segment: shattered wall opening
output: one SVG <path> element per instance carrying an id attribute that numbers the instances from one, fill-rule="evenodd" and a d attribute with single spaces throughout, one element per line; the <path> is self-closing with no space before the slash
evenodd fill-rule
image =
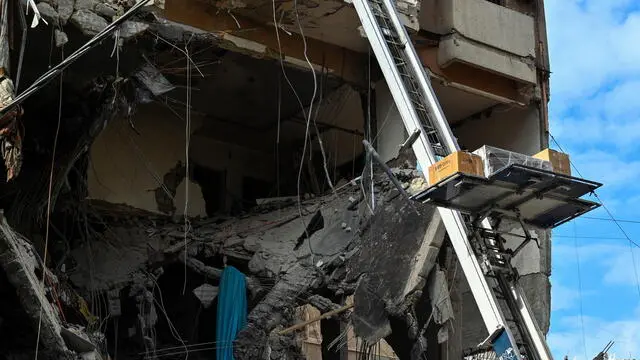
<path id="1" fill-rule="evenodd" d="M 184 212 L 186 179 L 189 174 L 189 216 L 206 216 L 208 207 L 236 213 L 255 205 L 257 198 L 297 195 L 297 173 L 288 169 L 297 169 L 302 150 L 312 161 L 303 169 L 300 192 L 318 195 L 329 189 L 325 176 L 318 176 L 321 182 L 316 182 L 315 176 L 324 174 L 323 154 L 327 161 L 327 170 L 333 183 L 344 175 L 337 173 L 347 165 L 351 173 L 356 172 L 354 160 L 360 153 L 359 139 L 364 123 L 360 99 L 356 92 L 346 85 L 339 88 L 336 80 L 324 77 L 315 85 L 310 73 L 288 68 L 285 80 L 277 62 L 256 59 L 226 51 L 214 64 L 204 66 L 191 74 L 190 133 L 185 137 L 185 74 L 167 75 L 177 88 L 164 94 L 160 101 L 137 107 L 135 115 L 111 121 L 92 145 L 89 178 L 89 197 L 172 215 L 180 215 Z M 308 108 L 312 111 L 309 133 L 312 140 L 307 149 L 303 149 Z M 309 102 L 314 91 L 317 93 L 312 108 Z M 287 80 L 295 87 L 295 93 L 288 87 Z M 204 191 L 213 204 L 204 201 Z M 189 170 L 185 153 L 188 147 Z M 323 139 L 321 149 L 317 134 Z M 207 52 L 200 52 L 204 59 Z M 206 179 L 207 174 L 215 178 Z"/>
<path id="2" fill-rule="evenodd" d="M 319 72 L 315 83 L 310 72 L 287 66 L 285 79 L 280 63 L 220 49 L 211 38 L 176 32 L 149 19 L 150 29 L 120 46 L 104 43 L 71 67 L 58 82 L 49 85 L 23 103 L 29 110 L 22 119 L 28 136 L 23 151 L 29 160 L 16 181 L 3 184 L 8 195 L 1 200 L 12 225 L 31 239 L 39 253 L 48 252 L 47 264 L 61 282 L 59 293 L 47 286 L 56 313 L 69 350 L 77 352 L 92 351 L 121 359 L 134 359 L 149 354 L 168 350 L 215 341 L 216 298 L 205 308 L 200 297 L 211 297 L 226 264 L 246 273 L 250 313 L 263 311 L 266 303 L 277 315 L 269 322 L 250 316 L 248 321 L 262 331 L 297 321 L 293 309 L 316 291 L 327 292 L 321 276 L 307 261 L 313 260 L 304 244 L 325 230 L 306 228 L 316 211 L 310 209 L 327 201 L 310 199 L 340 185 L 362 173 L 361 146 L 365 121 L 361 94 L 334 76 Z M 39 29 L 31 35 L 25 54 L 23 81 L 30 83 L 62 55 L 62 47 L 49 46 L 50 32 Z M 87 24 L 77 22 L 66 30 L 65 54 L 80 46 L 86 39 Z M 273 340 L 273 353 L 301 355 L 295 333 Z M 47 186 L 52 157 L 54 161 L 51 224 L 45 224 L 49 198 Z M 321 256 L 336 259 L 336 239 L 328 239 Z M 189 43 L 191 73 L 185 68 L 184 54 L 175 47 Z M 290 280 L 283 270 L 301 260 L 306 263 L 301 271 L 291 270 Z M 190 349 L 195 356 L 209 356 L 214 349 Z M 51 59 L 33 55 L 43 48 L 51 48 Z M 286 293 L 298 294 L 290 305 L 280 298 Z M 299 190 L 304 202 L 301 210 L 294 204 Z M 298 191 L 297 170 L 302 158 L 302 174 Z M 252 354 L 257 344 L 247 343 L 246 354 Z M 103 334 L 99 342 L 83 335 Z M 235 214 L 245 214 L 245 223 L 238 223 Z M 189 222 L 181 219 L 186 205 Z M 260 198 L 275 198 L 283 200 L 258 202 Z M 351 236 L 353 231 L 339 228 L 339 232 Z M 52 150 L 55 140 L 59 145 L 54 156 Z M 0 324 L 2 332 L 12 324 Z M 307 129 L 308 142 L 302 156 Z M 337 218 L 324 226 L 335 226 Z"/>
<path id="3" fill-rule="evenodd" d="M 375 67 L 358 67 L 347 51 L 327 54 L 329 63 L 345 65 L 329 69 L 317 64 L 315 81 L 305 62 L 264 45 L 257 50 L 222 31 L 208 33 L 164 20 L 158 10 L 144 11 L 65 71 L 59 82 L 54 81 L 24 102 L 24 163 L 17 178 L 1 184 L 0 203 L 7 215 L 6 233 L 25 235 L 2 239 L 30 256 L 25 261 L 33 285 L 27 305 L 21 295 L 20 308 L 38 309 L 37 299 L 45 298 L 47 341 L 39 345 L 43 358 L 59 359 L 76 352 L 98 359 L 183 358 L 188 348 L 191 358 L 213 358 L 219 345 L 207 346 L 216 340 L 218 290 L 225 270 L 234 267 L 244 274 L 248 308 L 246 322 L 232 346 L 237 359 L 304 359 L 305 338 L 289 327 L 301 321 L 298 308 L 312 306 L 318 311 L 312 317 L 340 310 L 352 295 L 357 305 L 320 322 L 325 329 L 320 352 L 338 348 L 342 357 L 375 355 L 376 344 L 384 338 L 391 347 L 385 355 L 408 359 L 449 355 L 450 336 L 458 336 L 460 327 L 451 313 L 462 297 L 454 257 L 434 209 L 422 204 L 418 217 L 384 175 L 371 173 L 360 141 L 367 135 L 394 167 L 394 173 L 411 193 L 426 187 L 410 155 L 396 153 L 405 135 L 388 116 L 394 105 L 383 89 Z M 43 16 L 56 26 L 30 31 L 21 81 L 28 85 L 129 7 L 117 2 L 60 0 L 37 4 Z M 0 333 L 11 331 L 19 321 L 16 333 L 25 334 L 25 342 L 0 343 L 0 357 L 15 351 L 32 359 L 35 312 L 0 314 Z M 318 12 L 324 21 L 350 26 L 353 10 L 339 0 L 318 5 L 310 1 L 304 2 L 304 24 L 311 27 Z M 492 101 L 461 101 L 456 92 L 446 98 L 461 120 Z M 258 18 L 270 15 L 271 2 L 260 0 L 255 7 L 238 10 L 239 15 Z M 471 143 L 479 140 L 476 125 L 462 124 L 458 134 Z M 365 78 L 364 73 L 372 74 L 367 83 L 377 83 L 374 89 L 354 88 L 345 78 Z M 282 3 L 277 11 L 286 15 L 283 29 L 294 28 L 290 4 Z M 348 35 L 366 52 L 366 43 L 355 30 Z M 350 41 L 337 26 L 329 37 Z M 310 29 L 310 37 L 323 39 L 322 29 Z M 12 63 L 18 60 L 19 52 L 12 49 Z M 322 51 L 315 53 L 315 60 L 325 57 Z M 278 58 L 284 58 L 285 76 Z M 0 291 L 22 290 L 3 286 Z"/>

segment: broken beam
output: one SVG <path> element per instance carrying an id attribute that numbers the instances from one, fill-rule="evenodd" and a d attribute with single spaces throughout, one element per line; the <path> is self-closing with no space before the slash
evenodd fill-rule
<path id="1" fill-rule="evenodd" d="M 61 335 L 61 326 L 54 309 L 48 301 L 40 283 L 35 273 L 35 269 L 37 262 L 31 246 L 12 229 L 7 222 L 3 214 L 0 210 L 0 264 L 17 293 L 23 308 L 31 320 L 34 331 L 38 329 L 39 341 L 46 351 L 60 359 L 75 359 L 67 347 Z"/>
<path id="2" fill-rule="evenodd" d="M 325 319 L 330 318 L 334 316 L 350 309 L 354 307 L 354 304 L 349 304 L 329 312 L 322 314 L 319 316 L 301 323 L 292 326 L 280 331 L 277 335 L 284 335 L 289 333 L 303 328 L 312 323 Z"/>
<path id="3" fill-rule="evenodd" d="M 0 110 L 0 116 L 4 115 L 17 106 L 52 80 L 59 75 L 69 66 L 90 50 L 96 46 L 109 35 L 117 29 L 122 24 L 144 6 L 148 4 L 149 0 L 144 0 L 139 2 L 97 34 L 90 40 L 64 60 L 41 76 L 30 86 L 22 93 L 6 106 Z"/>
<path id="4" fill-rule="evenodd" d="M 185 265 L 195 272 L 208 278 L 213 279 L 221 279 L 223 270 L 205 265 L 203 262 L 194 258 L 188 257 L 185 258 L 184 254 L 180 254 L 180 259 Z M 255 298 L 260 292 L 262 288 L 258 280 L 252 278 L 245 275 L 247 289 L 250 293 L 252 298 Z"/>
<path id="5" fill-rule="evenodd" d="M 198 0 L 165 0 L 165 9 L 163 14 L 166 19 L 198 28 L 209 32 L 216 33 L 222 40 L 220 46 L 227 49 L 245 51 L 261 57 L 268 57 L 280 60 L 279 48 L 282 48 L 282 60 L 298 67 L 308 67 L 305 60 L 305 48 L 302 38 L 297 34 L 286 35 L 281 29 L 280 45 L 275 34 L 275 26 L 263 24 L 238 15 L 231 16 L 225 12 L 220 11 L 214 6 Z M 306 55 L 318 72 L 322 67 L 328 69 L 330 75 L 338 76 L 348 82 L 361 87 L 366 86 L 366 55 L 335 45 L 310 38 L 306 38 Z"/>

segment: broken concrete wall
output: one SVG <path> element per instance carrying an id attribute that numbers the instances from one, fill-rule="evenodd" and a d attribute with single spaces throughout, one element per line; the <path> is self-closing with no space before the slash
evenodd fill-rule
<path id="1" fill-rule="evenodd" d="M 400 146 L 405 140 L 407 136 L 403 121 L 392 97 L 385 80 L 381 80 L 376 83 L 376 116 L 377 128 L 375 132 L 377 133 L 377 150 L 383 162 L 387 162 L 398 156 Z"/>
<path id="2" fill-rule="evenodd" d="M 130 119 L 120 118 L 110 122 L 92 145 L 90 155 L 91 163 L 88 175 L 90 198 L 103 200 L 118 204 L 123 203 L 145 210 L 182 214 L 184 207 L 184 194 L 186 143 L 184 123 L 173 115 L 167 109 L 157 105 L 146 105 L 139 108 L 137 114 Z M 189 216 L 205 215 L 205 206 L 200 187 L 191 181 L 189 188 Z M 197 129 L 198 121 L 194 118 L 192 128 Z M 171 193 L 173 198 L 165 196 L 167 191 Z"/>
<path id="3" fill-rule="evenodd" d="M 499 105 L 463 120 L 454 126 L 454 133 L 457 137 L 460 145 L 472 151 L 484 145 L 489 145 L 528 155 L 532 155 L 540 151 L 542 147 L 544 134 L 541 129 L 542 124 L 537 105 L 533 105 L 526 107 L 503 105 Z"/>
<path id="4" fill-rule="evenodd" d="M 216 140 L 197 133 L 192 139 L 191 152 L 191 158 L 194 164 L 218 171 L 224 178 L 223 182 L 217 190 L 224 204 L 222 209 L 231 209 L 235 203 L 244 198 L 245 185 L 244 180 L 248 177 L 272 184 L 276 182 L 275 165 L 275 157 L 270 150 L 259 150 L 255 148 L 249 148 L 234 142 L 241 139 L 229 138 L 225 140 Z"/>
<path id="5" fill-rule="evenodd" d="M 417 208 L 419 214 L 394 190 L 390 190 L 383 202 L 379 204 L 363 237 L 363 246 L 359 254 L 350 261 L 348 278 L 359 278 L 354 298 L 356 306 L 353 319 L 356 334 L 369 344 L 373 344 L 381 339 L 390 335 L 392 331 L 390 318 L 416 319 L 414 307 L 422 295 L 429 276 L 436 263 L 445 234 L 444 229 L 434 207 L 420 204 Z M 408 319 L 408 337 L 411 345 L 419 340 L 422 324 Z M 420 314 L 430 313 L 430 309 L 420 308 Z"/>
<path id="6" fill-rule="evenodd" d="M 328 161 L 331 167 L 340 166 L 351 161 L 359 155 L 362 151 L 361 143 L 363 138 L 363 130 L 366 114 L 363 113 L 363 105 L 361 99 L 360 94 L 348 85 L 344 85 L 332 94 L 323 94 L 324 100 L 319 106 L 320 106 L 316 122 L 333 126 L 341 129 L 334 129 L 328 128 L 322 132 L 323 143 L 327 150 Z M 318 149 L 317 140 L 314 148 Z"/>
<path id="7" fill-rule="evenodd" d="M 159 105 L 143 105 L 131 119 L 119 119 L 110 123 L 92 146 L 89 197 L 116 203 L 122 203 L 146 210 L 179 215 L 183 213 L 185 188 L 185 155 L 186 147 L 184 123 L 166 107 Z M 276 196 L 274 189 L 278 178 L 277 171 L 276 146 L 279 139 L 280 178 L 294 182 L 297 174 L 287 169 L 299 167 L 293 151 L 301 151 L 307 120 L 302 113 L 292 118 L 283 117 L 279 123 L 263 125 L 264 131 L 254 128 L 252 122 L 264 123 L 275 114 L 266 114 L 264 118 L 244 119 L 231 123 L 197 114 L 192 117 L 192 134 L 189 145 L 190 163 L 189 216 L 206 215 L 204 191 L 215 191 L 222 200 L 218 210 L 231 210 L 237 202 L 245 200 L 246 178 L 259 180 L 270 188 L 262 191 L 259 197 Z M 358 92 L 347 85 L 333 93 L 326 89 L 319 89 L 313 109 L 315 123 L 322 136 L 327 168 L 333 181 L 337 181 L 336 168 L 351 162 L 361 154 L 362 129 L 364 122 L 362 103 Z M 200 181 L 194 178 L 194 165 L 218 172 L 220 180 L 219 184 L 193 183 Z M 322 163 L 316 128 L 312 122 L 309 128 L 309 139 L 315 139 L 307 150 L 307 155 L 313 152 L 314 162 Z M 243 101 L 236 99 L 218 112 L 232 115 L 236 105 L 240 107 Z M 217 188 L 202 190 L 203 186 Z M 242 87 L 240 82 L 232 86 Z M 324 180 L 324 168 L 321 175 Z"/>
<path id="8" fill-rule="evenodd" d="M 32 329 L 37 329 L 39 337 L 39 342 L 43 352 L 41 356 L 48 359 L 70 359 L 75 358 L 68 349 L 61 335 L 61 326 L 60 313 L 50 303 L 46 296 L 44 286 L 51 289 L 56 279 L 52 277 L 38 260 L 36 250 L 23 237 L 12 229 L 7 222 L 4 213 L 0 213 L 0 264 L 11 284 L 17 292 L 23 308 L 30 320 Z M 37 277 L 36 270 L 40 270 L 48 280 L 46 284 Z"/>
<path id="9" fill-rule="evenodd" d="M 323 336 L 321 321 L 317 321 L 304 328 L 300 335 L 303 345 L 303 351 L 309 360 L 323 360 L 321 347 L 326 346 L 337 339 Z M 341 347 L 346 347 L 347 358 L 342 360 L 357 360 L 358 356 L 362 357 L 360 345 L 360 341 L 354 331 L 351 324 L 346 326 L 346 332 L 340 335 L 342 341 L 336 341 L 336 345 L 332 349 L 331 355 L 337 356 Z M 317 319 L 322 313 L 315 307 L 311 305 L 306 305 L 300 308 L 300 320 L 303 321 Z M 384 339 L 375 345 L 380 347 L 375 349 L 379 352 L 380 359 L 398 359 L 390 345 Z M 353 304 L 353 297 L 351 296 L 346 299 L 346 304 Z"/>

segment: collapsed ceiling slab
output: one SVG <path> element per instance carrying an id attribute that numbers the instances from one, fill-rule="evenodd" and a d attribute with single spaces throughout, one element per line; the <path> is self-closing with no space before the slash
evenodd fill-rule
<path id="1" fill-rule="evenodd" d="M 368 51 L 368 44 L 358 31 L 359 23 L 355 10 L 349 1 L 341 0 L 327 0 L 321 1 L 311 0 L 287 1 L 257 0 L 230 0 L 226 1 L 200 0 L 210 6 L 233 15 L 245 17 L 266 25 L 272 26 L 276 24 L 287 33 L 294 33 L 351 50 L 364 53 Z M 397 8 L 408 27 L 414 30 L 418 30 L 418 22 L 419 0 L 396 0 Z M 168 1 L 169 8 L 172 1 Z"/>
<path id="2" fill-rule="evenodd" d="M 75 358 L 68 348 L 61 334 L 60 315 L 47 299 L 35 271 L 39 268 L 50 282 L 58 281 L 43 267 L 43 263 L 38 261 L 37 254 L 29 243 L 9 226 L 3 213 L 1 214 L 0 223 L 0 263 L 10 282 L 17 292 L 23 308 L 29 317 L 32 327 L 38 329 L 39 335 L 39 340 L 42 344 L 44 357 L 54 359 L 71 359 Z"/>
<path id="3" fill-rule="evenodd" d="M 217 35 L 222 41 L 223 46 L 240 51 L 245 51 L 266 58 L 282 59 L 292 65 L 308 69 L 310 65 L 319 70 L 323 68 L 328 70 L 330 74 L 340 77 L 355 85 L 366 86 L 366 58 L 365 54 L 360 53 L 348 48 L 310 38 L 306 39 L 295 33 L 289 34 L 281 29 L 276 33 L 277 28 L 250 18 L 221 11 L 210 5 L 197 0 L 178 1 L 167 1 L 162 16 L 169 20 L 190 25 Z M 344 36 L 353 32 L 346 32 L 339 35 Z"/>
<path id="4" fill-rule="evenodd" d="M 312 161 L 292 161 L 284 166 L 290 181 L 282 187 L 294 195 L 293 201 L 239 209 L 236 215 L 191 217 L 174 213 L 180 181 L 191 176 L 189 166 L 171 163 L 166 174 L 178 179 L 154 178 L 153 186 L 118 192 L 124 198 L 141 193 L 153 197 L 163 192 L 173 208 L 165 214 L 85 199 L 91 194 L 88 175 L 96 170 L 91 147 L 117 117 L 133 135 L 131 143 L 142 142 L 135 116 L 141 113 L 139 105 L 191 87 L 197 94 L 183 108 L 261 128 L 276 121 L 275 109 L 292 114 L 300 109 L 294 96 L 273 91 L 282 55 L 274 46 L 273 34 L 243 17 L 240 2 L 229 2 L 229 13 L 213 14 L 187 1 L 193 8 L 167 1 L 166 14 L 190 17 L 191 24 L 212 31 L 208 32 L 169 22 L 153 11 L 132 22 L 121 35 L 131 41 L 104 44 L 65 75 L 59 86 L 50 86 L 24 104 L 29 110 L 23 118 L 29 137 L 24 148 L 29 160 L 14 182 L 2 185 L 7 196 L 1 199 L 10 223 L 34 242 L 34 246 L 50 252 L 50 271 L 58 275 L 63 292 L 39 299 L 41 307 L 53 308 L 59 300 L 69 323 L 95 330 L 105 342 L 60 327 L 61 320 L 49 316 L 50 341 L 42 342 L 48 349 L 83 348 L 88 343 L 100 354 L 141 354 L 185 347 L 210 342 L 216 318 L 216 296 L 208 298 L 206 307 L 195 289 L 216 289 L 225 268 L 231 265 L 244 273 L 249 297 L 248 326 L 239 333 L 235 349 L 237 359 L 254 359 L 270 353 L 271 358 L 303 358 L 294 334 L 281 331 L 296 322 L 296 307 L 310 303 L 327 310 L 337 310 L 349 295 L 356 294 L 355 311 L 343 314 L 339 321 L 351 321 L 368 346 L 386 336 L 403 357 L 409 350 L 419 357 L 426 352 L 427 337 L 448 336 L 447 323 L 451 317 L 446 299 L 450 267 L 444 235 L 433 208 L 422 206 L 418 217 L 384 177 L 360 176 L 361 183 L 348 183 L 335 168 L 342 164 L 350 168 L 351 179 L 364 168 L 355 162 L 355 150 L 365 125 L 344 124 L 334 111 L 319 112 L 320 129 L 348 131 L 352 162 L 336 160 L 331 175 L 325 158 L 314 158 L 320 166 L 314 170 Z M 68 47 L 79 46 L 86 35 L 99 30 L 118 6 L 105 8 L 97 1 L 77 1 L 67 17 L 69 3 L 60 0 L 54 9 L 40 6 L 48 19 L 71 22 L 64 29 Z M 366 70 L 361 54 L 309 38 L 311 65 L 352 83 L 363 83 Z M 350 98 L 351 121 L 364 120 L 366 99 L 351 88 L 331 79 L 320 105 L 329 109 L 342 106 L 341 99 Z M 255 173 L 273 164 L 256 155 L 235 158 L 231 153 L 203 145 L 202 160 L 222 156 L 232 166 L 244 165 Z M 286 62 L 304 69 L 307 65 L 302 39 L 288 34 L 281 39 Z M 156 92 L 132 74 L 151 63 L 176 89 Z M 300 178 L 330 180 L 332 174 L 336 185 L 328 196 L 304 196 Z M 190 115 L 162 136 L 185 137 L 179 160 L 189 160 Z M 40 293 L 37 276 L 12 282 L 19 296 L 28 300 Z M 3 268 L 10 280 L 26 268 L 34 274 L 33 258 L 16 258 L 17 266 Z M 46 57 L 30 55 L 28 79 L 48 66 Z M 406 169 L 395 173 L 407 185 L 424 186 L 416 172 Z M 307 0 L 303 6 L 308 27 L 323 7 Z M 240 179 L 229 176 L 214 184 L 228 195 L 230 186 L 243 183 Z M 42 30 L 28 51 L 28 55 L 40 50 L 50 34 Z M 310 128 L 311 111 L 303 103 L 302 122 Z M 217 132 L 194 121 L 197 135 Z M 155 138 L 154 148 L 167 153 L 169 143 Z M 303 189 L 322 195 L 322 185 L 304 185 Z M 301 82 L 308 81 L 309 73 L 297 72 L 291 78 Z M 132 169 L 131 173 L 150 172 L 147 162 Z M 344 4 L 333 1 L 326 3 L 342 14 Z M 107 151 L 105 161 L 118 162 L 122 159 Z M 62 145 L 54 152 L 50 151 L 58 141 L 58 126 Z M 283 106 L 274 107 L 277 98 L 287 98 Z M 161 120 L 152 118 L 151 127 L 160 128 Z M 33 325 L 17 324 L 33 332 Z M 27 296 L 19 293 L 27 284 Z M 308 96 L 309 86 L 300 93 Z M 27 311 L 33 323 L 33 311 Z"/>

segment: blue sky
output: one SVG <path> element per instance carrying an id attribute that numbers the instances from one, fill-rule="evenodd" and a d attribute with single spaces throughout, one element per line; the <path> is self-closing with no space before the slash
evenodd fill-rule
<path id="1" fill-rule="evenodd" d="M 552 73 L 550 112 L 551 131 L 585 177 L 606 184 L 598 193 L 617 219 L 640 220 L 640 0 L 545 0 Z M 640 287 L 634 265 L 640 270 L 640 249 L 633 247 L 632 251 L 619 228 L 612 222 L 587 219 L 581 219 L 558 228 L 553 239 L 552 266 L 552 324 L 548 340 L 555 358 L 559 360 L 565 355 L 582 360 L 586 357 L 591 360 L 611 339 L 617 342 L 610 353 L 617 358 L 640 358 Z M 620 223 L 632 240 L 640 244 L 640 224 Z M 600 209 L 588 215 L 598 217 L 608 217 L 606 212 Z"/>

